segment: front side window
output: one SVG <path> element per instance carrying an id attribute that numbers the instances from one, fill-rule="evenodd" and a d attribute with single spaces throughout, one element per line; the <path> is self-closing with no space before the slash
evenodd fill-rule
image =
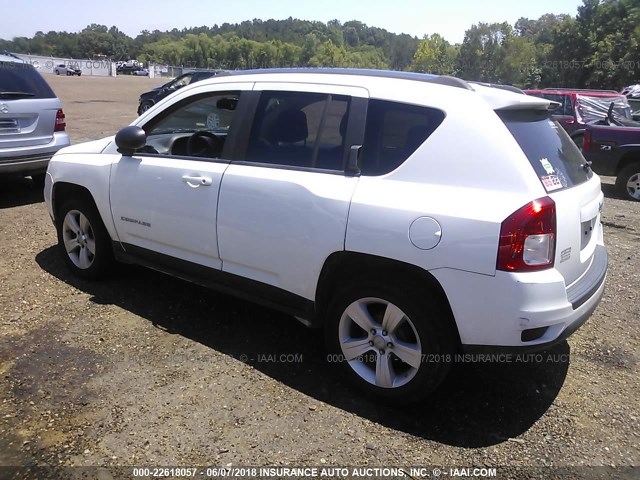
<path id="1" fill-rule="evenodd" d="M 175 80 L 168 84 L 167 89 L 170 90 L 176 90 L 190 84 L 194 75 L 193 73 L 189 73 L 179 77 L 175 79 Z"/>
<path id="2" fill-rule="evenodd" d="M 382 175 L 390 172 L 399 166 L 431 135 L 444 119 L 444 112 L 431 108 L 381 100 L 370 100 L 367 113 L 365 137 L 361 159 L 361 170 L 363 175 Z"/>
<path id="3" fill-rule="evenodd" d="M 300 92 L 263 92 L 259 101 L 251 130 L 245 161 L 283 165 L 304 168 L 314 168 L 326 170 L 343 170 L 344 142 L 347 117 L 350 101 L 349 97 L 337 95 Z"/>
<path id="4" fill-rule="evenodd" d="M 144 126 L 147 136 L 147 144 L 144 149 L 144 153 L 212 158 L 221 158 L 226 138 L 231 128 L 235 109 L 239 100 L 240 92 L 227 92 L 223 93 L 199 95 L 177 105 L 152 120 Z"/>

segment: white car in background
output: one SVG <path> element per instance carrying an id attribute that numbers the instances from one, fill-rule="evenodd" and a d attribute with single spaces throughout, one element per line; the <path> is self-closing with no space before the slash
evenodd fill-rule
<path id="1" fill-rule="evenodd" d="M 223 73 L 176 91 L 112 137 L 67 148 L 50 161 L 44 198 L 57 230 L 61 255 L 75 275 L 99 278 L 115 260 L 140 264 L 250 299 L 291 314 L 311 326 L 324 328 L 330 357 L 354 383 L 373 395 L 401 404 L 421 398 L 441 383 L 460 352 L 513 352 L 543 349 L 566 338 L 592 314 L 603 294 L 608 259 L 599 215 L 603 200 L 600 182 L 565 131 L 549 118 L 554 102 L 450 77 L 366 70 L 286 70 Z"/>

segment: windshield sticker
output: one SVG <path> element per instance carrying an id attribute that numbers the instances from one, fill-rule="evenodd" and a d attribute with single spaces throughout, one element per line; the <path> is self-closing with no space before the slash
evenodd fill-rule
<path id="1" fill-rule="evenodd" d="M 560 180 L 557 175 L 549 175 L 541 177 L 541 180 L 547 192 L 550 192 L 558 189 L 563 188 L 563 186 Z"/>
<path id="2" fill-rule="evenodd" d="M 548 160 L 547 158 L 541 158 L 540 162 L 542 166 L 548 175 L 550 175 L 554 173 L 554 169 L 552 165 Z"/>

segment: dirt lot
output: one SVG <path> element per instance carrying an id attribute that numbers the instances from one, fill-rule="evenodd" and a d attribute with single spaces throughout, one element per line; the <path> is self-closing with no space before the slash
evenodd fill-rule
<path id="1" fill-rule="evenodd" d="M 423 404 L 401 409 L 380 406 L 341 383 L 327 366 L 320 334 L 283 315 L 141 268 L 122 267 L 107 281 L 92 284 L 69 276 L 55 247 L 55 233 L 39 192 L 28 179 L 0 180 L 0 466 L 56 465 L 67 466 L 346 466 L 498 467 L 498 478 L 528 478 L 534 474 L 525 467 L 558 466 L 608 466 L 614 470 L 577 469 L 562 478 L 638 478 L 638 471 L 619 467 L 640 465 L 640 374 L 637 360 L 640 356 L 640 205 L 615 198 L 612 178 L 603 178 L 606 198 L 603 218 L 611 265 L 605 297 L 592 318 L 570 340 L 541 355 L 511 363 L 458 364 L 443 388 Z M 161 81 L 137 78 L 50 77 L 46 77 L 62 100 L 73 142 L 108 136 L 135 118 L 138 94 Z M 0 469 L 0 478 L 10 478 L 12 472 Z"/>

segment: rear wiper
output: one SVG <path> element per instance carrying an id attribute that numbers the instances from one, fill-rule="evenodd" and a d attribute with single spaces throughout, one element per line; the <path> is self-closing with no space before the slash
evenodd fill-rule
<path id="1" fill-rule="evenodd" d="M 11 98 L 28 97 L 32 97 L 36 95 L 33 93 L 28 92 L 8 91 L 0 91 L 0 98 Z"/>

